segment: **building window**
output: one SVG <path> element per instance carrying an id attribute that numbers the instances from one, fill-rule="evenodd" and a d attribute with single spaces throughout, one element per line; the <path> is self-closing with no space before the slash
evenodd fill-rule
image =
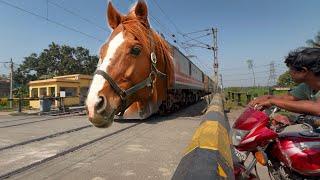
<path id="1" fill-rule="evenodd" d="M 46 96 L 47 94 L 47 88 L 46 87 L 44 88 L 40 88 L 40 97 Z"/>
<path id="2" fill-rule="evenodd" d="M 54 97 L 55 97 L 55 87 L 49 87 L 49 96 Z"/>
<path id="3" fill-rule="evenodd" d="M 38 88 L 32 88 L 31 93 L 31 97 L 34 98 L 38 98 Z"/>
<path id="4" fill-rule="evenodd" d="M 77 92 L 77 88 L 73 87 L 62 87 L 61 86 L 60 91 L 65 91 L 66 97 L 77 96 L 76 94 Z"/>

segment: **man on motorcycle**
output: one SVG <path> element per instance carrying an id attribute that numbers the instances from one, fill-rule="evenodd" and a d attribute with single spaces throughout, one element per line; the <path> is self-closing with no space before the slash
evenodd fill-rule
<path id="1" fill-rule="evenodd" d="M 298 85 L 291 90 L 288 94 L 280 95 L 268 95 L 259 97 L 251 101 L 249 105 L 253 107 L 257 107 L 261 109 L 267 108 L 271 106 L 276 106 L 285 110 L 297 113 L 306 114 L 316 116 L 320 116 L 320 48 L 304 48 L 304 49 L 293 52 L 289 54 L 285 61 L 285 62 L 289 69 L 289 72 L 294 82 L 299 83 Z"/>

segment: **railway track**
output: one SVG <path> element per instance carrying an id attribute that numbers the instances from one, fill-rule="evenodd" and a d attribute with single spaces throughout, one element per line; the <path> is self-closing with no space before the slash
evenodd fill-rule
<path id="1" fill-rule="evenodd" d="M 73 163 L 72 159 L 76 159 L 75 163 L 83 163 L 79 161 L 88 160 L 99 159 L 103 156 L 109 156 L 123 157 L 117 155 L 119 150 L 133 153 L 149 151 L 139 147 L 141 143 L 146 143 L 146 148 L 151 147 L 153 143 L 158 143 L 155 148 L 149 152 L 156 151 L 156 155 L 163 151 L 165 142 L 171 141 L 174 145 L 181 142 L 172 137 L 181 137 L 186 134 L 189 124 L 197 126 L 199 121 L 197 117 L 201 114 L 205 102 L 203 101 L 198 104 L 167 116 L 163 116 L 155 115 L 143 121 L 137 120 L 130 121 L 120 120 L 116 120 L 110 128 L 105 129 L 91 128 L 92 127 L 84 116 L 65 119 L 67 121 L 47 121 L 47 123 L 35 123 L 31 126 L 23 126 L 3 128 L 4 139 L 8 140 L 6 146 L 0 148 L 0 179 L 5 179 L 9 178 L 18 179 L 41 179 L 41 174 L 47 177 L 55 177 L 58 173 L 57 179 L 64 177 L 68 179 L 63 173 L 75 172 L 66 167 L 72 168 L 74 164 L 66 164 L 67 160 L 72 160 L 67 163 Z M 47 173 L 45 169 L 52 166 L 56 167 L 60 170 L 49 168 Z M 181 150 L 173 150 L 168 154 L 183 151 Z M 150 134 L 154 137 L 150 139 L 148 138 Z M 150 154 L 151 160 L 155 156 Z M 155 137 L 161 138 L 156 141 Z M 174 125 L 179 123 L 179 127 Z M 171 135 L 170 132 L 176 132 Z M 12 136 L 21 136 L 12 138 Z M 162 140 L 161 137 L 167 137 Z M 172 162 L 167 159 L 166 162 Z M 171 157 L 167 155 L 164 157 Z"/>
<path id="2" fill-rule="evenodd" d="M 35 121 L 29 121 L 27 120 L 30 120 L 30 118 L 26 118 L 13 120 L 4 121 L 0 122 L 0 124 L 9 123 L 18 121 L 22 121 L 26 120 L 27 121 L 29 122 L 24 122 L 16 124 L 14 124 L 4 125 L 0 126 L 0 129 L 12 127 L 21 126 L 23 125 L 36 123 L 41 122 L 54 120 L 61 119 L 67 117 L 71 117 L 77 115 L 84 115 L 81 113 L 75 112 L 77 113 L 69 113 L 59 114 L 55 114 L 54 117 L 49 118 L 45 117 L 47 118 L 36 119 Z"/>
<path id="3" fill-rule="evenodd" d="M 146 121 L 135 121 L 134 123 L 130 125 L 112 132 L 102 135 L 88 141 L 66 148 L 51 156 L 43 158 L 40 160 L 33 162 L 30 163 L 21 167 L 8 171 L 4 174 L 0 174 L 0 179 L 5 179 L 10 177 L 21 173 L 38 166 L 47 162 L 66 155 L 85 147 L 93 144 L 99 141 L 106 139 L 106 138 L 115 136 L 135 127 L 145 122 Z M 72 129 L 65 131 L 60 132 L 46 136 L 41 137 L 32 139 L 19 143 L 7 146 L 0 149 L 0 153 L 5 153 L 9 151 L 11 152 L 15 150 L 20 148 L 20 149 L 27 145 L 41 141 L 42 143 L 46 143 L 45 139 L 46 140 L 52 139 L 65 135 L 75 133 L 82 130 L 87 129 L 91 129 L 92 125 L 88 125 Z M 0 169 L 0 173 L 4 171 Z M 77 136 L 76 134 L 75 137 Z"/>
<path id="4" fill-rule="evenodd" d="M 62 135 L 71 133 L 79 131 L 84 129 L 93 127 L 93 125 L 87 125 L 85 126 L 79 127 L 56 133 L 45 136 L 44 136 L 37 138 L 32 139 L 18 143 L 10 145 L 0 148 L 0 152 L 4 150 L 11 149 L 9 148 L 14 148 L 16 147 L 25 145 L 31 143 L 44 140 L 51 138 L 54 138 Z"/>
<path id="5" fill-rule="evenodd" d="M 31 117 L 23 118 L 10 120 L 0 121 L 0 125 L 1 124 L 13 122 L 19 121 L 28 120 L 31 118 L 33 119 L 37 118 L 41 119 L 41 117 L 39 116 L 33 116 Z"/>

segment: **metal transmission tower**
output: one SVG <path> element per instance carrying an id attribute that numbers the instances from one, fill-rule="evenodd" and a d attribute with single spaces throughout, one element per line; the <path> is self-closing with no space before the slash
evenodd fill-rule
<path id="1" fill-rule="evenodd" d="M 276 84 L 276 75 L 275 70 L 276 72 L 275 68 L 275 64 L 274 61 L 271 61 L 270 65 L 270 69 L 268 82 L 268 86 L 272 86 Z"/>
<path id="2" fill-rule="evenodd" d="M 256 80 L 253 65 L 254 67 L 253 62 L 253 60 L 249 59 L 246 61 L 248 65 L 248 69 L 252 71 L 253 77 L 253 87 L 257 86 L 256 85 Z"/>
<path id="3" fill-rule="evenodd" d="M 214 70 L 213 79 L 216 85 L 217 88 L 219 83 L 218 67 L 219 69 L 218 57 L 218 53 L 217 36 L 217 30 L 218 32 L 217 28 L 212 28 L 211 31 L 212 29 L 213 39 L 213 45 L 212 47 L 214 58 L 213 66 Z"/>

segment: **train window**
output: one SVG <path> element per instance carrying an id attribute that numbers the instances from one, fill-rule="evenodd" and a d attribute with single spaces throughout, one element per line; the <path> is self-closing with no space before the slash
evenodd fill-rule
<path id="1" fill-rule="evenodd" d="M 192 71 L 191 68 L 191 63 L 189 61 L 189 75 L 191 76 L 192 73 L 190 72 Z"/>
<path id="2" fill-rule="evenodd" d="M 204 82 L 204 73 L 202 73 L 202 82 Z"/>

